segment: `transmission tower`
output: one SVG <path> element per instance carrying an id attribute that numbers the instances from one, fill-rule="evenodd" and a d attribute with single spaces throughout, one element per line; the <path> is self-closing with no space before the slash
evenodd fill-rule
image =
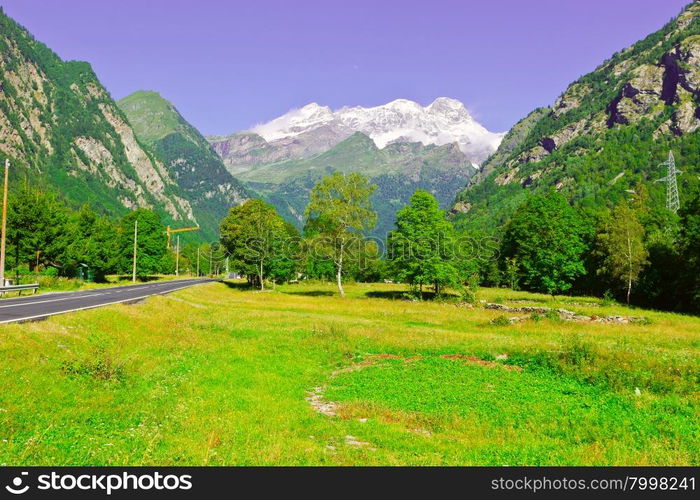
<path id="1" fill-rule="evenodd" d="M 682 173 L 676 169 L 675 160 L 672 151 L 669 151 L 668 160 L 658 165 L 658 167 L 667 166 L 667 176 L 661 179 L 658 179 L 657 182 L 667 182 L 667 200 L 666 205 L 668 210 L 676 213 L 680 207 L 676 175 Z"/>

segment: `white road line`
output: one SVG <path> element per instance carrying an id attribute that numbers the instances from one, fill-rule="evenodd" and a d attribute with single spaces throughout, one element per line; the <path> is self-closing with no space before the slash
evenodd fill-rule
<path id="1" fill-rule="evenodd" d="M 78 296 L 66 297 L 59 299 L 55 299 L 39 301 L 30 301 L 16 304 L 12 304 L 0 305 L 0 309 L 8 308 L 13 307 L 18 307 L 46 303 L 63 301 L 70 300 L 74 300 L 88 297 L 104 295 L 103 293 L 97 293 L 93 294 L 83 295 Z"/>
<path id="2" fill-rule="evenodd" d="M 5 320 L 1 320 L 0 324 L 4 324 L 22 321 L 27 321 L 38 318 L 42 318 L 74 312 L 112 305 L 113 305 L 125 302 L 138 300 L 150 297 L 159 294 L 149 294 L 138 297 L 132 297 L 111 302 L 76 308 L 68 310 L 42 314 Z M 171 292 L 186 288 L 193 285 L 190 284 L 167 291 Z"/>

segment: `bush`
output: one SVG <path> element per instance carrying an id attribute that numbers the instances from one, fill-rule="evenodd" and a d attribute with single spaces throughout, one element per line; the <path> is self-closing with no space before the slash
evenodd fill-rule
<path id="1" fill-rule="evenodd" d="M 57 268 L 55 267 L 46 267 L 45 269 L 41 270 L 40 275 L 42 276 L 56 278 L 54 277 L 58 277 L 59 272 Z"/>
<path id="2" fill-rule="evenodd" d="M 566 340 L 564 344 L 564 349 L 561 355 L 561 359 L 566 363 L 578 367 L 591 364 L 595 361 L 596 355 L 592 345 L 589 343 L 583 341 L 581 335 L 576 335 Z"/>
<path id="3" fill-rule="evenodd" d="M 603 295 L 603 297 L 601 300 L 601 306 L 606 307 L 612 306 L 616 304 L 616 300 L 615 300 L 613 292 L 610 290 L 606 290 Z"/>
<path id="4" fill-rule="evenodd" d="M 480 278 L 478 274 L 471 274 L 461 291 L 462 300 L 469 303 L 475 303 L 477 300 L 477 294 Z"/>
<path id="5" fill-rule="evenodd" d="M 507 326 L 511 324 L 509 318 L 503 315 L 499 315 L 489 321 L 489 324 L 496 326 Z"/>

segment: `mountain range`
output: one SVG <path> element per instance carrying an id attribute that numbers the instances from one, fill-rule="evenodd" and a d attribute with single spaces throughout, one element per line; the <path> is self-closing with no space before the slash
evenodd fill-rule
<path id="1" fill-rule="evenodd" d="M 535 109 L 505 134 L 490 132 L 473 119 L 460 101 L 442 97 L 425 106 L 402 98 L 376 107 L 346 107 L 335 110 L 313 103 L 246 130 L 226 136 L 203 137 L 170 103 L 156 92 L 139 91 L 115 103 L 87 63 L 63 60 L 0 11 L 0 160 L 11 159 L 11 183 L 25 180 L 58 191 L 73 205 L 88 203 L 115 218 L 137 207 L 153 208 L 172 226 L 201 225 L 200 239 L 216 239 L 219 222 L 229 207 L 251 197 L 263 197 L 301 229 L 309 191 L 322 176 L 335 171 L 364 173 L 377 187 L 372 200 L 380 216 L 374 235 L 382 237 L 392 228 L 395 215 L 418 187 L 432 192 L 444 208 L 449 208 L 458 228 L 499 231 L 520 203 L 532 194 L 557 190 L 582 210 L 611 206 L 645 186 L 654 207 L 665 206 L 664 169 L 659 166 L 673 150 L 683 174 L 678 178 L 681 195 L 700 181 L 700 4 L 696 0 L 660 30 L 620 52 L 570 85 L 550 107 Z"/>
<path id="2" fill-rule="evenodd" d="M 372 199 L 379 214 L 375 235 L 383 236 L 391 229 L 396 210 L 405 204 L 415 189 L 422 188 L 431 191 L 445 208 L 450 206 L 458 189 L 475 173 L 479 163 L 495 151 L 503 135 L 490 132 L 472 118 L 461 102 L 442 97 L 425 107 L 403 98 L 377 107 L 345 107 L 335 111 L 315 103 L 291 111 L 269 122 L 229 136 L 208 137 L 214 149 L 222 158 L 230 173 L 244 181 L 274 205 L 280 213 L 301 226 L 310 188 L 325 174 L 335 171 L 364 173 L 378 187 Z"/>
<path id="3" fill-rule="evenodd" d="M 359 106 L 342 108 L 334 112 L 328 107 L 312 103 L 299 109 L 293 110 L 269 122 L 255 126 L 251 131 L 259 135 L 269 142 L 307 136 L 309 132 L 321 129 L 326 137 L 346 138 L 355 132 L 361 132 L 370 137 L 380 149 L 394 142 L 419 142 L 425 145 L 443 145 L 455 142 L 473 163 L 479 164 L 496 149 L 503 135 L 490 132 L 474 120 L 460 101 L 441 96 L 428 106 L 424 107 L 417 103 L 406 99 L 398 99 L 384 105 L 366 108 Z"/>

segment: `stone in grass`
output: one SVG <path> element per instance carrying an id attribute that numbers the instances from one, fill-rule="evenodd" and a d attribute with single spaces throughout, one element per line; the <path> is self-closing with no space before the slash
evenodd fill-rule
<path id="1" fill-rule="evenodd" d="M 370 443 L 358 440 L 357 438 L 351 435 L 346 435 L 345 438 L 345 444 L 349 446 L 362 447 L 370 446 L 371 444 Z"/>

